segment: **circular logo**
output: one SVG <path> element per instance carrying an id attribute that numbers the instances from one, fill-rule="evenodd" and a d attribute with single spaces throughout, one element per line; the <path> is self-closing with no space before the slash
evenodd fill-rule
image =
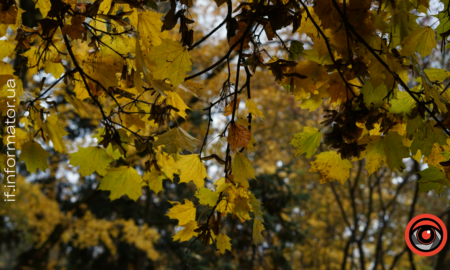
<path id="1" fill-rule="evenodd" d="M 418 255 L 423 256 L 432 256 L 436 254 L 442 250 L 446 243 L 447 239 L 447 230 L 442 220 L 435 216 L 430 214 L 423 214 L 413 218 L 408 224 L 405 231 L 405 238 L 407 245 L 411 251 Z"/>

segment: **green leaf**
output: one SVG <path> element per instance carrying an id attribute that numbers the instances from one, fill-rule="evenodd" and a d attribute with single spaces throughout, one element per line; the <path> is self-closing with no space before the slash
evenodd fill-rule
<path id="1" fill-rule="evenodd" d="M 362 95 L 363 93 L 363 98 L 366 105 L 369 109 L 372 103 L 376 109 L 384 105 L 385 101 L 384 98 L 388 96 L 388 91 L 385 85 L 383 84 L 378 85 L 374 90 L 372 83 L 369 81 L 371 80 L 366 80 L 362 89 L 361 90 Z"/>
<path id="2" fill-rule="evenodd" d="M 126 195 L 131 199 L 136 201 L 142 194 L 142 190 L 141 186 L 143 181 L 141 177 L 134 168 L 124 166 L 116 168 L 112 168 L 108 170 L 106 176 L 100 181 L 100 185 L 98 189 L 102 190 L 111 191 L 109 198 L 112 200 L 118 199 L 124 195 Z"/>
<path id="3" fill-rule="evenodd" d="M 396 169 L 401 172 L 405 167 L 405 166 L 402 160 L 404 158 L 411 157 L 408 148 L 403 145 L 403 141 L 404 137 L 395 132 L 390 131 L 384 138 L 384 149 L 386 156 L 386 162 L 388 167 L 393 171 Z"/>
<path id="4" fill-rule="evenodd" d="M 305 126 L 302 133 L 296 134 L 294 138 L 291 143 L 294 147 L 298 147 L 297 148 L 295 155 L 297 156 L 306 153 L 306 158 L 309 158 L 316 153 L 317 149 L 319 146 L 322 139 L 322 135 L 320 131 L 316 128 L 308 127 Z"/>
<path id="5" fill-rule="evenodd" d="M 291 41 L 289 50 L 290 52 L 289 56 L 289 60 L 290 60 L 294 61 L 299 59 L 302 54 L 304 50 L 304 44 L 301 42 L 294 40 L 292 41 Z"/>
<path id="6" fill-rule="evenodd" d="M 155 62 L 156 68 L 153 72 L 153 79 L 162 80 L 169 79 L 171 84 L 175 87 L 184 81 L 185 76 L 186 72 L 191 70 L 191 57 L 187 48 L 184 48 L 181 43 L 177 41 L 173 41 L 169 39 L 163 39 L 161 45 L 152 48 L 148 56 L 150 61 Z"/>
<path id="7" fill-rule="evenodd" d="M 203 205 L 208 205 L 212 207 L 213 207 L 216 205 L 218 198 L 219 194 L 207 188 L 203 187 L 201 187 L 195 194 L 195 196 L 199 199 L 199 203 Z"/>
<path id="8" fill-rule="evenodd" d="M 405 115 L 406 114 L 410 114 L 412 110 L 416 105 L 416 103 L 414 99 L 410 96 L 410 94 L 404 91 L 400 91 L 398 92 L 397 93 L 397 98 L 390 101 L 391 107 L 389 111 L 391 113 L 397 114 L 401 114 Z M 414 87 L 411 91 L 415 90 L 418 88 Z"/>
<path id="9" fill-rule="evenodd" d="M 170 154 L 175 153 L 183 149 L 192 152 L 198 147 L 200 141 L 193 137 L 180 127 L 175 128 L 171 129 L 159 136 L 157 141 L 153 145 L 155 147 L 159 146 L 164 145 L 164 151 Z"/>
<path id="10" fill-rule="evenodd" d="M 434 143 L 441 145 L 446 145 L 447 136 L 444 134 L 442 129 L 434 126 L 437 123 L 433 121 L 429 121 L 420 127 L 415 134 L 415 136 L 410 148 L 413 155 L 415 155 L 419 149 L 424 156 L 428 157 L 431 153 L 432 148 Z"/>
<path id="11" fill-rule="evenodd" d="M 109 167 L 109 163 L 114 160 L 106 153 L 105 149 L 98 147 L 86 147 L 88 148 L 79 147 L 78 152 L 71 154 L 70 164 L 74 166 L 80 166 L 79 172 L 82 176 L 86 176 L 90 175 L 95 172 L 103 176 L 107 173 L 106 169 Z"/>
<path id="12" fill-rule="evenodd" d="M 27 169 L 30 173 L 35 173 L 39 168 L 41 171 L 45 171 L 48 168 L 47 159 L 50 155 L 47 151 L 44 150 L 40 144 L 34 141 L 28 141 L 22 145 L 22 150 L 20 156 L 19 161 L 24 161 Z"/>

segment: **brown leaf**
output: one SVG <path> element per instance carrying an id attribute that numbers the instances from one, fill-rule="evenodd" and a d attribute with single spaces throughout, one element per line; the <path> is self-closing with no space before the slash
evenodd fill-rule
<path id="1" fill-rule="evenodd" d="M 225 109 L 223 113 L 224 116 L 227 116 L 232 114 L 233 113 L 234 101 L 235 100 L 232 100 Z M 238 107 L 240 102 L 240 98 L 238 96 L 236 103 L 236 108 Z"/>
<path id="2" fill-rule="evenodd" d="M 9 5 L 5 3 L 0 3 L 0 24 L 14 24 L 16 23 L 16 19 L 18 14 L 17 9 L 15 5 Z"/>
<path id="3" fill-rule="evenodd" d="M 248 144 L 251 139 L 251 132 L 244 127 L 243 125 L 237 124 L 232 124 L 230 128 L 229 129 L 228 139 L 227 140 L 229 144 L 232 151 L 234 151 L 238 147 L 247 147 Z"/>
<path id="4" fill-rule="evenodd" d="M 229 45 L 230 47 L 240 40 L 244 33 L 247 27 L 247 23 L 242 21 L 238 23 L 238 27 L 237 32 L 235 36 L 230 38 L 229 43 Z M 242 47 L 243 50 L 248 49 L 250 48 L 249 41 L 248 33 L 243 42 Z M 240 50 L 241 48 L 241 44 L 239 44 L 232 50 Z"/>

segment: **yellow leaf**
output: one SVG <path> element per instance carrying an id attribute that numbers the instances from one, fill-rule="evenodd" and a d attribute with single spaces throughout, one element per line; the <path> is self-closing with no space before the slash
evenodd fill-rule
<path id="1" fill-rule="evenodd" d="M 161 18 L 162 14 L 151 11 L 146 10 L 145 12 L 138 12 L 138 29 L 141 40 L 142 39 L 144 47 L 149 48 L 153 46 L 158 46 L 162 43 L 162 39 L 169 38 L 167 31 L 162 32 L 161 29 L 163 23 L 160 18 Z"/>
<path id="2" fill-rule="evenodd" d="M 430 55 L 433 48 L 436 48 L 436 34 L 434 30 L 428 26 L 419 29 L 415 31 L 403 39 L 401 43 L 402 47 L 402 55 L 406 56 L 410 56 L 417 52 L 423 57 Z"/>
<path id="3" fill-rule="evenodd" d="M 107 14 L 111 7 L 112 1 L 113 0 L 102 0 L 98 9 L 99 13 L 106 14 Z"/>
<path id="4" fill-rule="evenodd" d="M 59 123 L 58 116 L 53 114 L 47 118 L 44 129 L 46 133 L 46 134 L 52 142 L 53 144 L 53 148 L 57 151 L 63 153 L 65 153 L 65 145 L 62 137 L 67 135 L 68 134 L 62 125 Z"/>
<path id="5" fill-rule="evenodd" d="M 200 188 L 195 194 L 195 196 L 199 199 L 199 203 L 203 205 L 208 205 L 212 207 L 213 207 L 216 205 L 219 195 L 219 194 L 209 189 L 204 187 L 200 187 Z"/>
<path id="6" fill-rule="evenodd" d="M 255 216 L 255 220 L 256 219 L 263 221 L 263 214 L 260 208 L 261 203 L 253 194 L 249 192 L 249 202 L 252 208 L 252 210 Z"/>
<path id="7" fill-rule="evenodd" d="M 198 225 L 196 221 L 192 221 L 188 223 L 183 225 L 184 229 L 177 232 L 178 233 L 174 236 L 173 237 L 173 241 L 177 241 L 181 242 L 188 241 L 193 237 L 195 237 L 199 234 L 193 230 L 198 229 Z"/>
<path id="8" fill-rule="evenodd" d="M 239 183 L 244 187 L 247 188 L 249 187 L 248 178 L 256 179 L 254 173 L 254 169 L 247 158 L 246 157 L 243 153 L 238 152 L 234 155 L 232 163 L 232 170 L 234 178 L 234 182 L 235 181 Z"/>
<path id="9" fill-rule="evenodd" d="M 404 91 L 400 91 L 398 92 L 397 93 L 397 98 L 395 99 L 390 100 L 391 107 L 389 111 L 390 113 L 399 114 L 410 114 L 411 110 L 416 106 L 416 102 L 414 100 L 410 95 L 410 94 Z M 411 89 L 412 90 L 415 88 Z"/>
<path id="10" fill-rule="evenodd" d="M 199 190 L 204 185 L 204 179 L 209 177 L 207 174 L 206 169 L 198 154 L 193 154 L 189 155 L 184 155 L 177 161 L 175 165 L 176 169 L 180 171 L 180 183 L 188 183 L 192 180 Z"/>
<path id="11" fill-rule="evenodd" d="M 340 154 L 334 151 L 329 151 L 327 152 L 323 152 L 315 156 L 318 158 L 313 162 L 311 164 L 310 172 L 320 172 L 320 183 L 326 183 L 331 182 L 334 180 L 338 180 L 343 185 L 348 178 L 350 174 L 349 170 L 353 167 L 349 160 L 343 160 L 340 155 Z"/>
<path id="12" fill-rule="evenodd" d="M 377 171 L 386 161 L 386 155 L 384 149 L 384 145 L 383 138 L 380 136 L 374 136 L 370 137 L 371 141 L 368 143 L 367 148 L 367 155 L 365 168 L 369 173 L 369 175 Z"/>
<path id="13" fill-rule="evenodd" d="M 98 147 L 86 147 L 88 148 L 79 147 L 78 152 L 71 154 L 70 164 L 74 166 L 80 166 L 79 172 L 82 176 L 86 176 L 90 175 L 95 171 L 100 175 L 104 176 L 107 172 L 107 168 L 109 167 L 109 163 L 114 160 L 106 153 L 105 149 Z"/>
<path id="14" fill-rule="evenodd" d="M 232 115 L 235 101 L 234 98 L 225 108 L 223 114 L 225 116 Z M 240 100 L 240 99 L 241 98 L 237 97 L 236 102 L 236 111 L 239 106 Z"/>
<path id="15" fill-rule="evenodd" d="M 51 7 L 51 1 L 49 0 L 34 0 L 36 8 L 38 8 L 39 9 L 41 13 L 43 18 L 46 18 L 49 11 L 50 11 Z"/>
<path id="16" fill-rule="evenodd" d="M 246 102 L 246 106 L 250 113 L 259 117 L 262 119 L 264 119 L 264 116 L 262 112 L 258 109 L 256 105 L 251 99 L 247 99 Z"/>
<path id="17" fill-rule="evenodd" d="M 153 72 L 153 78 L 161 80 L 169 79 L 171 84 L 175 87 L 184 81 L 185 76 L 186 72 L 191 70 L 191 57 L 187 49 L 182 46 L 179 42 L 168 39 L 164 39 L 162 44 L 156 47 L 152 48 L 148 56 L 150 61 L 155 62 L 156 68 Z"/>
<path id="18" fill-rule="evenodd" d="M 109 198 L 112 200 L 119 199 L 121 196 L 126 195 L 131 199 L 136 201 L 142 194 L 142 178 L 133 167 L 122 166 L 121 167 L 108 169 L 106 176 L 100 181 L 100 185 L 97 189 L 111 191 Z"/>
<path id="19" fill-rule="evenodd" d="M 2 59 L 13 54 L 16 46 L 10 41 L 8 40 L 0 40 L 0 59 Z"/>
<path id="20" fill-rule="evenodd" d="M 39 168 L 41 171 L 45 171 L 48 168 L 47 159 L 50 155 L 47 151 L 45 151 L 39 143 L 32 141 L 28 141 L 22 145 L 22 150 L 20 156 L 19 161 L 24 161 L 27 169 L 31 173 L 35 173 Z"/>
<path id="21" fill-rule="evenodd" d="M 14 71 L 14 70 L 11 65 L 2 61 L 0 61 L 0 75 L 13 75 Z"/>
<path id="22" fill-rule="evenodd" d="M 262 244 L 264 239 L 262 235 L 262 231 L 265 230 L 264 225 L 263 225 L 261 220 L 256 219 L 254 220 L 253 229 L 253 241 L 255 245 L 257 245 Z"/>
<path id="23" fill-rule="evenodd" d="M 296 134 L 294 138 L 291 143 L 294 147 L 297 147 L 295 155 L 297 156 L 306 153 L 306 158 L 310 158 L 313 154 L 314 155 L 321 142 L 322 136 L 321 132 L 316 128 L 309 127 L 305 126 L 302 133 Z"/>
<path id="24" fill-rule="evenodd" d="M 226 250 L 232 251 L 231 250 L 231 239 L 226 235 L 221 233 L 217 236 L 216 241 L 216 246 L 219 251 L 223 254 L 224 254 Z"/>
<path id="25" fill-rule="evenodd" d="M 175 161 L 172 156 L 164 152 L 160 151 L 158 151 L 156 155 L 157 161 L 158 166 L 160 167 L 162 172 L 164 173 L 166 177 L 172 181 L 173 181 L 173 174 L 178 172 L 175 168 Z"/>
<path id="26" fill-rule="evenodd" d="M 182 204 L 178 202 L 169 202 L 173 204 L 174 205 L 169 211 L 167 215 L 168 216 L 172 219 L 178 219 L 179 223 L 178 225 L 181 226 L 187 224 L 192 221 L 195 221 L 196 213 L 196 209 L 193 203 L 185 198 L 185 204 Z"/>
<path id="27" fill-rule="evenodd" d="M 185 111 L 187 109 L 191 110 L 185 103 L 181 97 L 175 92 L 171 91 L 165 91 L 165 92 L 167 95 L 166 100 L 166 104 L 176 108 L 180 111 L 178 112 L 173 112 L 176 114 L 185 119 L 187 115 Z"/>
<path id="28" fill-rule="evenodd" d="M 440 82 L 446 80 L 449 76 L 450 78 L 450 72 L 444 69 L 432 68 L 428 69 L 425 69 L 423 70 L 428 77 L 431 82 L 438 81 Z"/>
<path id="29" fill-rule="evenodd" d="M 225 178 L 222 177 L 213 184 L 216 186 L 217 186 L 215 191 L 216 193 L 220 193 L 225 191 L 233 184 L 225 182 Z"/>
<path id="30" fill-rule="evenodd" d="M 153 166 L 151 166 L 151 170 L 149 171 L 145 171 L 143 178 L 144 181 L 148 183 L 149 188 L 157 194 L 162 190 L 163 190 L 163 180 L 167 178 L 166 177 L 163 172 L 158 170 Z"/>
<path id="31" fill-rule="evenodd" d="M 180 127 L 177 127 L 170 130 L 159 136 L 157 141 L 153 145 L 155 147 L 164 145 L 164 151 L 171 154 L 179 151 L 183 149 L 192 152 L 196 149 L 200 141 L 193 137 Z"/>
<path id="32" fill-rule="evenodd" d="M 237 197 L 234 201 L 234 206 L 233 213 L 242 221 L 240 222 L 245 222 L 245 220 L 247 220 L 251 219 L 249 212 L 251 211 L 251 209 L 249 203 L 249 198 L 247 197 Z"/>

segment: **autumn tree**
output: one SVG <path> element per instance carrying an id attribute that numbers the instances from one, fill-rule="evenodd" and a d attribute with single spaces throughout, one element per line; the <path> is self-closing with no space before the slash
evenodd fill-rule
<path id="1" fill-rule="evenodd" d="M 386 232 L 385 216 L 390 214 L 408 180 L 416 181 L 416 189 L 408 194 L 416 202 L 420 191 L 446 194 L 449 183 L 450 119 L 449 73 L 445 58 L 446 42 L 450 32 L 448 0 L 441 1 L 438 7 L 430 6 L 430 1 L 408 0 L 374 1 L 366 0 L 268 1 L 238 2 L 217 0 L 206 8 L 193 1 L 104 1 L 44 0 L 18 2 L 3 0 L 0 7 L 1 103 L 3 150 L 0 161 L 3 177 L 2 191 L 14 194 L 15 201 L 2 201 L 2 227 L 15 232 L 32 232 L 32 244 L 14 256 L 21 258 L 18 267 L 50 268 L 48 260 L 61 246 L 82 252 L 100 245 L 112 256 L 128 249 L 134 268 L 161 267 L 158 260 L 188 268 L 192 265 L 192 250 L 211 246 L 225 256 L 232 250 L 233 237 L 249 245 L 238 245 L 238 251 L 252 257 L 245 259 L 235 255 L 238 264 L 251 268 L 268 268 L 255 259 L 258 250 L 271 243 L 273 253 L 268 266 L 274 268 L 281 262 L 292 268 L 297 251 L 307 254 L 300 246 L 289 261 L 278 248 L 277 239 L 301 239 L 306 228 L 295 224 L 291 212 L 305 201 L 317 200 L 317 212 L 306 209 L 312 221 L 320 217 L 327 198 L 302 196 L 298 181 L 306 170 L 318 173 L 318 195 L 333 199 L 337 204 L 335 220 L 345 221 L 344 227 L 334 226 L 336 233 L 344 238 L 317 246 L 318 254 L 338 254 L 335 262 L 331 256 L 328 266 L 335 269 L 377 267 L 413 265 L 401 261 L 405 252 L 412 256 L 400 241 L 375 243 L 375 251 L 368 253 L 373 214 L 382 216 L 379 237 L 402 230 Z M 93 267 L 127 267 L 129 261 L 122 258 L 112 262 L 105 259 Z M 333 180 L 349 186 L 347 208 Z M 155 246 L 160 244 L 176 253 L 178 260 L 174 262 Z M 18 174 L 13 177 L 7 169 L 17 156 Z M 327 262 L 304 261 L 299 267 L 325 266 Z M 385 254 L 386 243 L 400 249 L 394 256 Z M 408 213 L 398 217 L 398 222 L 404 222 L 414 214 L 414 202 Z M 174 241 L 187 243 L 169 243 L 160 240 L 169 230 Z M 405 177 L 401 183 L 388 185 L 394 178 L 391 173 Z M 106 210 L 100 207 L 108 203 L 117 208 Z M 75 257 L 68 265 L 80 264 Z M 375 211 L 374 196 L 380 201 Z M 202 25 L 214 20 L 214 27 Z M 313 247 L 305 238 L 304 247 Z M 404 164 L 408 157 L 414 165 Z M 350 222 L 348 205 L 353 216 Z M 427 165 L 420 170 L 418 163 Z"/>

